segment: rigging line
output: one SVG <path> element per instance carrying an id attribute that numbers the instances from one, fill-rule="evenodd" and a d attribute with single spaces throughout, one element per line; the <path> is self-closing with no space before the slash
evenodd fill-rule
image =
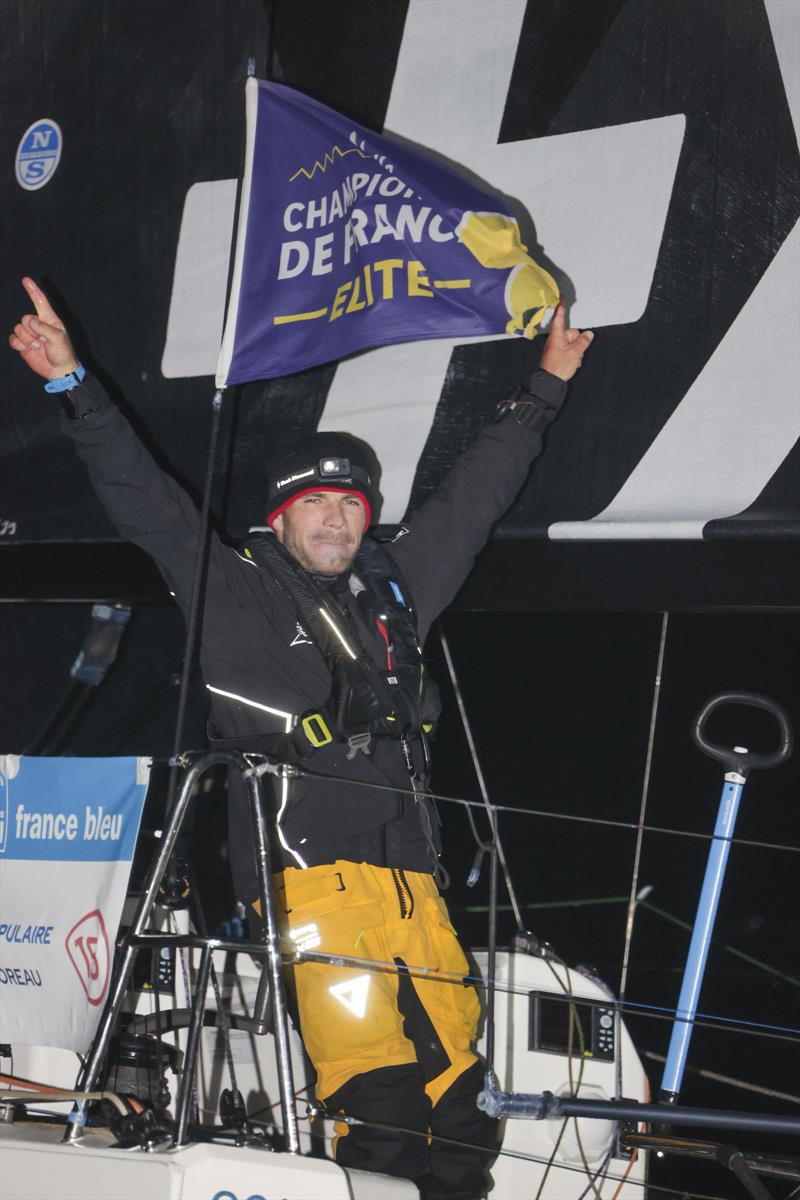
<path id="1" fill-rule="evenodd" d="M 524 902 L 522 908 L 527 911 L 567 908 L 578 909 L 588 907 L 595 907 L 627 903 L 628 897 L 623 895 L 619 896 L 566 899 L 550 901 Z M 489 907 L 485 904 L 462 905 L 448 905 L 448 911 L 457 913 L 461 912 L 479 914 L 485 913 Z M 498 905 L 498 911 L 511 911 L 511 905 Z"/>
<path id="2" fill-rule="evenodd" d="M 540 1200 L 558 1151 L 569 1123 L 569 1118 L 564 1118 L 543 1173 L 534 1200 Z M 567 1057 L 570 1089 L 575 1095 L 572 1066 L 572 1041 L 575 1018 L 581 1028 L 576 1006 L 570 1002 L 569 1013 Z M 569 996 L 571 989 L 569 970 L 560 958 L 557 958 L 559 965 L 566 968 L 566 981 L 562 980 L 549 958 L 544 960 L 548 968 L 565 996 Z M 590 1186 L 595 1188 L 583 1152 L 583 1148 L 578 1136 L 578 1142 L 583 1165 L 589 1178 Z M 581 1057 L 579 1077 L 579 1087 L 582 1080 L 586 1061 Z M 581 1050 L 583 1051 L 584 1040 L 581 1035 Z M 583 1191 L 584 1196 L 589 1188 Z M 609 1161 L 607 1156 L 605 1165 Z M 575 1127 L 577 1132 L 577 1122 Z"/>
<path id="3" fill-rule="evenodd" d="M 626 1168 L 621 1180 L 618 1184 L 610 1200 L 617 1200 L 621 1192 L 623 1186 L 634 1166 L 638 1160 L 638 1150 L 634 1150 L 630 1157 Z"/>
<path id="4" fill-rule="evenodd" d="M 309 1108 L 309 1116 L 346 1124 L 371 1128 L 390 1133 L 398 1133 L 457 1148 L 510 1158 L 539 1165 L 546 1166 L 548 1159 L 538 1155 L 502 1148 L 498 1152 L 493 1148 L 487 1148 L 427 1131 L 423 1131 L 349 1115 L 345 1112 L 330 1113 L 318 1104 Z M 661 1194 L 668 1200 L 674 1200 L 675 1189 L 654 1184 L 650 1181 L 630 1179 L 626 1171 L 626 1176 L 606 1173 L 605 1179 L 617 1183 L 626 1182 L 630 1185 L 649 1190 L 648 1195 Z M 718 1195 L 682 1190 L 680 1200 L 729 1200 Z M 562 1162 L 557 1165 L 559 1171 L 567 1171 L 585 1176 L 584 1168 Z"/>
<path id="5" fill-rule="evenodd" d="M 570 1091 L 573 1096 L 578 1097 L 586 1066 L 585 1039 L 582 1023 L 574 1000 L 570 997 L 567 1052 L 567 1068 Z M 570 969 L 567 963 L 556 954 L 545 960 L 550 972 L 559 984 L 566 996 L 572 996 L 572 978 Z M 579 1119 L 573 1118 L 574 1132 L 582 1163 L 590 1185 L 583 1194 L 591 1190 L 597 1200 L 603 1200 L 601 1192 L 597 1187 L 590 1168 L 581 1138 Z M 574 1077 L 573 1050 L 573 1035 L 577 1025 L 579 1045 L 579 1068 L 577 1082 Z M 560 978 L 553 964 L 554 959 L 564 971 L 564 981 Z M 568 1120 L 564 1120 L 559 1136 L 560 1141 L 568 1125 Z M 544 1185 L 544 1179 L 538 1191 L 536 1200 L 538 1200 Z M 609 1153 L 606 1157 L 606 1165 L 611 1157 Z M 555 1151 L 550 1157 L 553 1162 Z"/>
<path id="6" fill-rule="evenodd" d="M 624 896 L 611 896 L 566 900 L 531 902 L 523 902 L 522 909 L 528 911 L 567 908 L 577 909 L 626 903 L 628 898 Z M 734 956 L 792 986 L 800 987 L 800 978 L 791 975 L 727 943 L 719 943 L 712 937 L 712 943 Z M 639 898 L 638 906 L 661 917 L 680 928 L 691 932 L 692 925 L 653 904 L 646 898 Z M 467 913 L 482 914 L 488 911 L 488 905 L 448 906 L 451 913 Z M 654 968 L 652 966 L 646 969 L 675 972 L 682 971 L 683 967 L 664 967 Z M 498 905 L 498 911 L 510 911 L 510 905 Z"/>
<path id="7" fill-rule="evenodd" d="M 638 830 L 638 823 L 604 818 L 592 817 L 494 803 L 493 808 L 496 813 L 507 813 L 525 816 L 532 816 L 632 830 Z M 749 846 L 755 848 L 786 851 L 800 854 L 800 846 L 788 845 L 735 837 L 725 839 L 717 838 L 712 834 L 644 824 L 644 831 L 706 841 L 726 841 L 732 846 Z M 405 795 L 414 796 L 413 790 L 389 784 L 380 784 L 369 781 L 314 771 L 302 768 L 300 773 L 304 778 L 326 782 L 344 783 L 350 786 Z M 483 807 L 482 802 L 426 791 L 426 796 L 431 800 L 471 807 Z"/>
<path id="8" fill-rule="evenodd" d="M 778 969 L 728 944 L 723 944 L 722 948 L 732 955 L 745 961 L 778 978 L 795 986 L 800 986 L 800 978 L 789 975 Z M 642 907 L 681 928 L 689 931 L 693 928 L 691 924 L 654 905 L 647 899 L 643 899 L 640 903 Z"/>
<path id="9" fill-rule="evenodd" d="M 698 1013 L 693 1022 L 694 1026 L 789 1042 L 796 1045 L 800 1040 L 800 1028 L 763 1023 L 744 1018 Z M 301 962 L 315 962 L 339 967 L 350 966 L 369 972 L 397 974 L 397 965 L 393 962 L 340 954 L 332 955 L 321 951 L 301 950 L 294 946 L 282 946 L 286 965 Z M 620 1008 L 623 1012 L 650 1019 L 673 1021 L 679 1011 L 672 1007 L 627 1000 L 622 1005 L 610 993 L 601 999 L 606 1007 Z M 430 967 L 410 965 L 403 969 L 412 977 L 461 986 L 471 985 L 477 988 L 487 988 L 490 982 L 483 977 L 442 972 Z M 491 982 L 493 988 L 506 994 L 524 996 L 529 995 L 529 987 L 516 986 L 495 978 Z M 568 998 L 590 1004 L 600 1002 L 600 998 L 578 993 Z"/>
<path id="10" fill-rule="evenodd" d="M 743 1035 L 759 1036 L 796 1043 L 800 1038 L 800 1028 L 765 1023 L 739 1017 L 728 1017 L 711 1013 L 701 1013 L 691 1022 L 695 1026 L 739 1033 Z M 573 997 L 579 1002 L 592 1004 L 601 1003 L 606 1007 L 614 1007 L 633 1015 L 673 1021 L 678 1014 L 677 1008 L 629 1000 L 621 1003 L 611 996 L 603 999 L 578 994 Z M 503 987 L 502 983 L 495 983 L 497 988 L 516 995 L 528 995 L 528 988 Z M 562 999 L 555 995 L 553 999 Z M 470 977 L 464 977 L 472 982 Z"/>
<path id="11" fill-rule="evenodd" d="M 494 842 L 517 925 L 518 931 L 524 932 L 520 908 L 512 881 L 500 835 L 494 806 L 491 802 L 461 690 L 443 623 L 441 619 L 436 622 L 439 637 L 468 745 Z M 469 807 L 467 811 L 472 831 L 479 848 L 487 849 L 478 834 L 472 815 L 472 811 Z"/>
<path id="12" fill-rule="evenodd" d="M 666 610 L 662 616 L 652 700 L 638 823 L 631 876 L 630 893 L 627 908 L 624 945 L 619 987 L 619 998 L 623 1003 L 626 994 L 634 921 L 639 902 L 648 894 L 648 889 L 639 890 L 639 877 L 644 835 L 645 816 L 648 802 L 655 735 L 661 688 L 669 614 Z M 618 1099 L 623 1095 L 622 1058 L 620 1054 L 615 1065 L 615 1094 Z M 615 1033 L 619 1043 L 622 1031 L 622 1010 L 617 1008 L 614 1015 Z"/>
<path id="13" fill-rule="evenodd" d="M 770 1024 L 754 1021 L 745 1018 L 727 1017 L 716 1014 L 701 1014 L 700 1019 L 696 1019 L 691 1023 L 695 1026 L 739 1033 L 742 1035 L 757 1036 L 796 1043 L 800 1040 L 800 1028 Z M 623 1011 L 638 1015 L 663 1019 L 672 1021 L 677 1015 L 677 1009 L 628 1000 L 623 1007 Z"/>
<path id="14" fill-rule="evenodd" d="M 787 1093 L 705 1069 L 687 1066 L 687 1072 L 717 1082 L 783 1101 L 795 1104 L 800 1104 L 800 1095 Z M 643 1055 L 652 1060 L 662 1063 L 666 1062 L 665 1056 L 645 1049 Z"/>
<path id="15" fill-rule="evenodd" d="M 47 1102 L 58 1103 L 64 1101 L 78 1101 L 83 1102 L 109 1100 L 124 1118 L 129 1114 L 124 1102 L 116 1093 L 107 1090 L 87 1092 L 70 1089 L 58 1089 L 47 1087 L 43 1093 L 25 1091 L 3 1090 L 2 1097 L 4 1101 L 24 1101 L 28 1099 L 35 1103 Z"/>
<path id="16" fill-rule="evenodd" d="M 727 1017 L 716 1014 L 698 1013 L 693 1022 L 694 1026 L 794 1042 L 800 1041 L 800 1028 L 763 1023 L 743 1018 Z M 513 985 L 502 979 L 487 980 L 482 977 L 443 972 L 423 966 L 408 965 L 403 970 L 411 977 L 461 986 L 471 985 L 477 988 L 487 988 L 491 984 L 495 990 L 511 995 L 529 996 L 530 989 L 526 986 Z M 338 966 L 351 966 L 366 971 L 397 974 L 397 965 L 393 962 L 339 954 L 332 955 L 321 951 L 302 950 L 292 947 L 287 956 L 290 962 L 313 962 Z M 627 1000 L 622 1004 L 611 995 L 602 998 L 569 993 L 567 999 L 585 1003 L 601 1003 L 606 1007 L 618 1007 L 624 1012 L 655 1019 L 673 1020 L 677 1014 L 677 1008 Z"/>
<path id="17" fill-rule="evenodd" d="M 644 822 L 648 799 L 655 733 L 659 703 L 667 633 L 669 613 L 665 611 L 662 615 L 661 629 L 654 682 L 649 729 L 639 815 L 626 923 L 624 949 L 619 988 L 619 1000 L 624 1001 L 626 990 L 634 920 L 638 902 L 638 892 L 639 876 L 644 830 Z M 618 1079 L 618 1085 L 622 1082 Z"/>
<path id="18" fill-rule="evenodd" d="M 513 815 L 539 817 L 636 831 L 639 823 L 506 805 L 494 803 L 493 808 L 496 813 L 508 813 Z M 732 846 L 747 846 L 752 848 L 784 851 L 800 855 L 800 846 L 754 840 L 740 837 L 716 838 L 714 834 L 644 824 L 644 831 L 710 842 L 714 840 L 725 841 Z M 347 776 L 329 774 L 296 767 L 298 764 L 281 764 L 304 778 L 321 782 L 334 782 L 352 787 L 407 796 L 414 799 L 418 794 L 411 789 L 397 785 L 377 783 Z M 469 807 L 484 807 L 482 802 L 433 792 L 426 789 L 425 794 L 428 799 Z M 176 759 L 154 756 L 151 761 L 155 764 L 172 766 Z M 193 751 L 182 754 L 177 761 L 182 762 L 190 755 L 201 753 Z M 253 760 L 264 759 L 263 755 L 252 754 L 247 757 Z"/>
<path id="19" fill-rule="evenodd" d="M 585 1200 L 591 1190 L 601 1200 L 603 1200 L 602 1192 L 597 1190 L 595 1186 L 599 1179 L 601 1189 L 606 1181 L 606 1175 L 612 1156 L 611 1152 L 608 1151 L 597 1169 L 589 1174 L 589 1181 L 587 1186 L 576 1200 Z M 614 1195 L 618 1194 L 625 1177 L 624 1174 L 618 1186 Z M 629 1171 L 636 1161 L 633 1157 L 629 1162 Z M 587 1173 L 591 1170 L 587 1167 Z"/>

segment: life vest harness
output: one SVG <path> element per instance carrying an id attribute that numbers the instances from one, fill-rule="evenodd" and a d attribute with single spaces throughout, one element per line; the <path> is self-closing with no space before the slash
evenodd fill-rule
<path id="1" fill-rule="evenodd" d="M 415 739 L 421 741 L 427 774 L 428 757 L 427 736 L 432 732 L 440 710 L 438 690 L 425 671 L 409 594 L 395 563 L 377 541 L 365 539 L 346 579 L 327 587 L 321 585 L 269 534 L 254 535 L 244 546 L 244 554 L 260 568 L 266 570 L 293 605 L 302 629 L 322 654 L 332 677 L 331 693 L 323 706 L 300 713 L 288 737 L 297 756 L 307 757 L 336 741 L 348 744 L 348 758 L 360 752 L 368 754 L 373 738 L 399 739 L 411 780 L 421 779 L 410 746 Z M 357 622 L 336 599 L 336 586 L 348 587 L 366 630 L 375 630 L 386 646 L 385 666 L 378 666 L 364 645 Z"/>

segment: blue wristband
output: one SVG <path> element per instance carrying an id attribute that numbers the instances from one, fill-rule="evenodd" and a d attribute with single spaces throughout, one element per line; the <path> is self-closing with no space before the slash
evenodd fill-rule
<path id="1" fill-rule="evenodd" d="M 44 385 L 45 392 L 52 394 L 71 390 L 77 387 L 83 380 L 86 374 L 86 371 L 83 365 L 79 363 L 75 371 L 61 378 L 51 380 Z"/>

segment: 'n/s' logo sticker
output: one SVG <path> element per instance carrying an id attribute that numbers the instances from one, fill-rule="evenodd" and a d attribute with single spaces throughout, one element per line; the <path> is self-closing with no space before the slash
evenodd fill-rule
<path id="1" fill-rule="evenodd" d="M 50 181 L 60 161 L 63 139 L 59 125 L 51 119 L 45 118 L 36 121 L 26 130 L 21 139 L 16 152 L 15 169 L 17 181 L 22 188 L 29 191 L 37 190 Z"/>

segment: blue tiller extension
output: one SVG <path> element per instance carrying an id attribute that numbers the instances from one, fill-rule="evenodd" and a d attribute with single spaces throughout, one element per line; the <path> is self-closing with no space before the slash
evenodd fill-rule
<path id="1" fill-rule="evenodd" d="M 713 697 L 696 717 L 692 730 L 693 740 L 701 751 L 724 764 L 726 769 L 723 788 L 700 897 L 659 1094 L 659 1102 L 675 1102 L 680 1090 L 696 1015 L 699 997 L 740 800 L 748 773 L 754 770 L 774 767 L 784 762 L 792 753 L 792 734 L 787 714 L 781 706 L 766 697 L 746 692 L 727 692 Z M 776 718 L 780 731 L 780 746 L 770 754 L 753 753 L 737 745 L 730 749 L 710 742 L 705 735 L 705 726 L 712 713 L 727 705 L 742 705 L 766 710 Z"/>

